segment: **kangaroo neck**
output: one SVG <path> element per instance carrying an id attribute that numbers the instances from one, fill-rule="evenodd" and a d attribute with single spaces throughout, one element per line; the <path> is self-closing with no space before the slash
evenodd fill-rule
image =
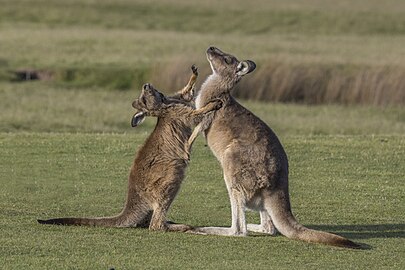
<path id="1" fill-rule="evenodd" d="M 202 85 L 196 99 L 196 108 L 198 109 L 204 106 L 213 99 L 222 97 L 225 95 L 230 95 L 230 91 L 234 88 L 235 83 L 214 73 L 214 74 L 209 75 L 205 81 Z"/>

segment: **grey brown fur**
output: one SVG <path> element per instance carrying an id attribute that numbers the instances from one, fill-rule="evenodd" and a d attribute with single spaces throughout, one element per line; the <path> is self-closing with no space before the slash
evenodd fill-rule
<path id="1" fill-rule="evenodd" d="M 288 238 L 337 246 L 353 248 L 359 248 L 359 245 L 345 238 L 330 233 L 309 229 L 298 223 L 291 210 L 288 187 L 288 161 L 287 156 L 279 140 L 273 131 L 261 120 L 232 97 L 231 92 L 237 82 L 245 75 L 253 71 L 256 67 L 253 61 L 240 61 L 235 57 L 211 46 L 207 51 L 207 57 L 212 69 L 212 73 L 202 85 L 196 100 L 196 108 L 202 108 L 213 99 L 222 99 L 223 107 L 211 114 L 210 119 L 196 128 L 192 138 L 202 129 L 205 133 L 208 145 L 221 164 L 231 204 L 232 224 L 231 228 L 215 227 L 198 227 L 191 231 L 192 233 L 242 236 L 246 236 L 249 231 L 264 233 L 274 235 L 277 230 Z M 260 212 L 261 224 L 246 224 L 245 215 L 246 208 Z"/>
<path id="2" fill-rule="evenodd" d="M 135 126 L 142 122 L 146 116 L 154 116 L 158 118 L 157 123 L 154 130 L 139 150 L 131 169 L 129 177 L 127 198 L 125 206 L 121 213 L 112 217 L 90 218 L 60 218 L 45 220 L 38 220 L 39 223 L 46 224 L 69 225 L 87 225 L 113 227 L 143 227 L 148 226 L 152 230 L 185 231 L 191 229 L 191 226 L 183 224 L 174 224 L 166 221 L 166 215 L 172 202 L 176 195 L 184 178 L 186 169 L 189 159 L 189 148 L 187 142 L 192 132 L 192 123 L 201 119 L 205 113 L 220 107 L 220 102 L 216 101 L 208 104 L 201 109 L 196 110 L 191 106 L 195 82 L 197 77 L 197 71 L 193 66 L 193 73 L 187 85 L 173 96 L 167 98 L 149 84 L 144 85 L 140 97 L 132 103 L 138 111 L 132 119 L 132 125 Z"/>

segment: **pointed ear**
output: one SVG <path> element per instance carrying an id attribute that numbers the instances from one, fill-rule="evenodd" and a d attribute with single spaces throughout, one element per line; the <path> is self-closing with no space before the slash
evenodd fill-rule
<path id="1" fill-rule="evenodd" d="M 243 76 L 255 70 L 256 66 L 256 65 L 253 61 L 249 60 L 245 60 L 240 62 L 237 67 L 237 72 L 235 73 L 239 76 Z"/>
<path id="2" fill-rule="evenodd" d="M 145 120 L 146 114 L 143 112 L 137 112 L 132 118 L 131 122 L 131 126 L 134 127 L 138 126 L 139 125 Z"/>

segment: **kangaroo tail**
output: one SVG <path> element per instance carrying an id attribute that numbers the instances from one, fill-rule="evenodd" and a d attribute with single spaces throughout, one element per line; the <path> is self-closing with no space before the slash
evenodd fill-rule
<path id="1" fill-rule="evenodd" d="M 122 222 L 119 218 L 113 218 L 115 217 L 109 218 L 74 218 L 68 217 L 66 218 L 59 218 L 44 220 L 38 219 L 37 221 L 41 224 L 63 225 L 73 225 L 80 226 L 78 225 L 94 226 L 115 227 L 122 227 L 120 226 Z"/>
<path id="2" fill-rule="evenodd" d="M 291 211 L 289 200 L 288 191 L 287 193 L 280 191 L 281 192 L 276 192 L 269 196 L 268 201 L 266 204 L 266 208 L 274 223 L 279 232 L 289 238 L 297 240 L 301 240 L 306 242 L 317 243 L 340 247 L 356 249 L 363 249 L 362 245 L 355 243 L 348 239 L 331 233 L 309 229 L 298 223 Z"/>
<path id="3" fill-rule="evenodd" d="M 115 227 L 148 227 L 150 222 L 152 212 L 146 212 L 135 214 L 129 214 L 124 212 L 116 216 L 111 217 L 89 218 L 72 218 L 74 217 L 58 218 L 45 220 L 37 219 L 38 223 L 42 224 L 63 225 L 89 226 Z"/>

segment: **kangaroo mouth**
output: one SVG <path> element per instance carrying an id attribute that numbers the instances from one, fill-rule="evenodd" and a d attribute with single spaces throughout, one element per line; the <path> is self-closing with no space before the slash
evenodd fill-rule
<path id="1" fill-rule="evenodd" d="M 219 49 L 215 47 L 212 46 L 208 48 L 206 52 L 207 59 L 210 65 L 211 69 L 214 75 L 216 72 L 216 70 L 213 62 L 216 57 L 224 55 L 224 53 Z"/>
<path id="2" fill-rule="evenodd" d="M 222 55 L 225 53 L 223 52 L 219 49 L 216 47 L 211 46 L 211 47 L 208 48 L 206 52 L 208 54 L 215 54 Z"/>
<path id="3" fill-rule="evenodd" d="M 210 62 L 215 56 L 220 56 L 225 54 L 219 49 L 215 47 L 209 47 L 206 52 L 207 58 Z"/>

